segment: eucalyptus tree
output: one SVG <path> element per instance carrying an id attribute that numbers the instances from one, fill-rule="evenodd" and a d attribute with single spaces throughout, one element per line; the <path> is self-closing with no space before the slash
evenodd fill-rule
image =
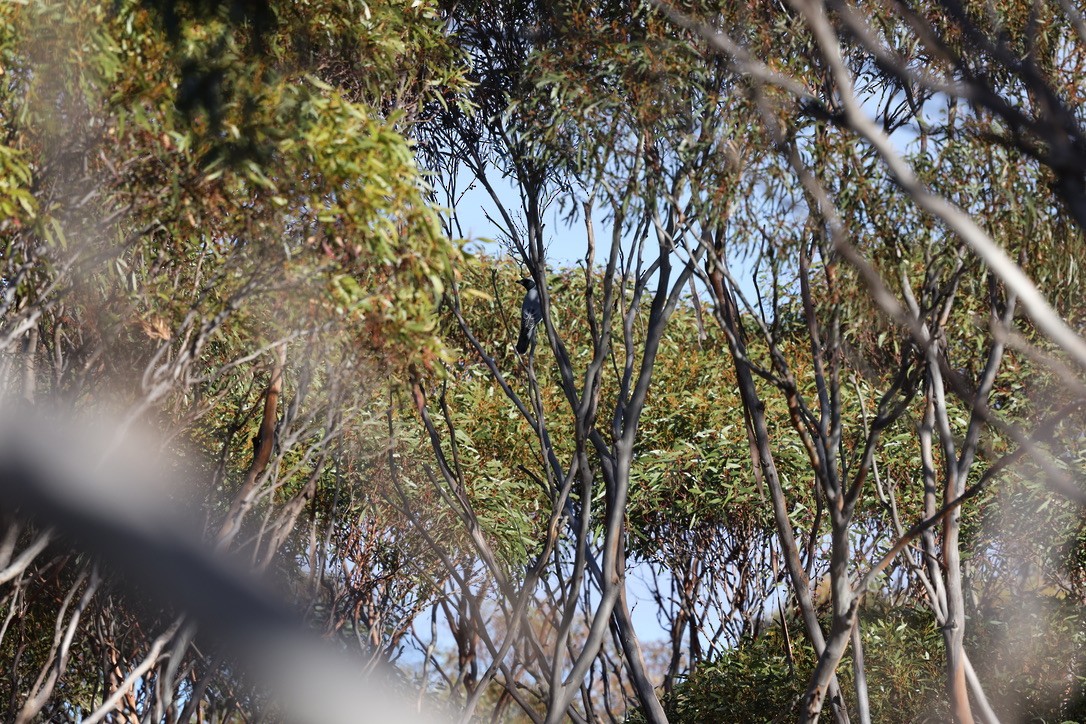
<path id="1" fill-rule="evenodd" d="M 930 661 L 941 637 L 947 708 L 960 722 L 1056 711 L 1006 700 L 1024 687 L 993 632 L 1018 601 L 1037 601 L 1039 622 L 1082 620 L 1081 325 L 1083 16 L 1068 3 L 770 4 L 516 2 L 374 3 L 33 3 L 0 9 L 0 236 L 0 375 L 8 406 L 116 421 L 84 468 L 109 471 L 125 442 L 150 429 L 160 463 L 191 483 L 167 491 L 171 503 L 195 511 L 204 539 L 284 578 L 311 625 L 379 670 L 416 644 L 422 663 L 399 668 L 423 707 L 435 683 L 457 717 L 619 720 L 636 704 L 645 720 L 730 715 L 713 677 L 772 684 L 753 693 L 788 717 L 872 720 L 906 701 L 897 661 Z M 6 504 L 0 566 L 7 717 L 258 718 L 284 712 L 199 631 L 221 631 L 189 589 L 165 607 L 102 563 L 125 561 L 168 589 L 184 578 L 140 568 L 137 546 L 111 552 L 87 532 L 111 529 L 82 509 L 83 529 L 30 494 L 43 516 Z M 517 266 L 470 261 L 455 243 L 470 186 L 484 193 L 499 239 Z M 534 352 L 514 354 L 518 277 L 527 272 L 539 287 L 544 317 Z M 633 624 L 630 577 L 633 570 L 655 576 L 646 588 L 668 640 L 656 661 Z M 552 211 L 584 230 L 581 269 L 548 267 Z M 1062 674 L 1047 663 L 1030 670 L 1072 710 L 1082 641 Z M 135 494 L 116 500 L 114 534 L 125 528 Z"/>
<path id="2" fill-rule="evenodd" d="M 2 276 L 0 363 L 6 418 L 14 417 L 18 398 L 28 421 L 49 411 L 109 433 L 88 451 L 57 431 L 56 460 L 83 453 L 83 473 L 107 469 L 137 435 L 150 434 L 144 450 L 161 461 L 161 480 L 185 480 L 165 493 L 178 513 L 191 511 L 197 537 L 285 576 L 315 627 L 385 664 L 432 592 L 427 561 L 401 545 L 411 570 L 384 553 L 401 530 L 394 508 L 376 512 L 375 478 L 385 451 L 372 431 L 388 406 L 389 378 L 411 365 L 432 366 L 442 347 L 433 322 L 438 297 L 460 258 L 459 248 L 443 235 L 405 132 L 427 105 L 462 88 L 462 65 L 430 4 L 362 6 L 349 2 L 252 4 L 31 2 L 0 8 L 0 120 Z M 49 509 L 15 508 L 22 479 L 6 462 L 3 545 L 0 551 L 5 721 L 51 718 L 181 721 L 210 717 L 256 718 L 275 707 L 265 692 L 252 692 L 228 649 L 216 648 L 207 616 L 155 598 L 154 583 L 126 580 L 125 570 L 86 529 L 52 528 Z M 118 530 L 124 529 L 124 506 L 116 507 Z"/>
<path id="3" fill-rule="evenodd" d="M 1075 10 L 1065 5 L 1005 7 L 998 12 L 951 3 L 911 7 L 890 3 L 861 10 L 847 3 L 795 3 L 786 11 L 698 9 L 692 13 L 661 3 L 656 6 L 705 51 L 707 66 L 722 59 L 747 83 L 746 100 L 776 158 L 771 163 L 788 175 L 765 195 L 788 213 L 768 223 L 711 208 L 700 217 L 709 258 L 704 277 L 728 342 L 756 447 L 752 456 L 773 494 L 777 527 L 817 660 L 800 718 L 817 719 L 827 686 L 851 638 L 858 714 L 868 719 L 857 613 L 865 595 L 899 552 L 909 551 L 911 569 L 944 632 L 948 694 L 957 720 L 996 719 L 963 646 L 966 623 L 960 527 L 972 501 L 1024 454 L 1040 467 L 1053 494 L 1081 504 L 1081 485 L 1041 444 L 1071 452 L 1077 443 L 1051 434 L 1079 404 L 1077 374 L 1023 340 L 1036 334 L 1074 367 L 1081 364 L 1081 339 L 1064 320 L 1080 314 L 1073 303 L 1056 310 L 1040 293 L 1031 276 L 1076 281 L 1045 252 L 1032 256 L 1025 248 L 1082 243 L 1076 193 L 1069 187 L 1079 123 L 1070 108 L 1078 91 L 1072 77 L 1082 57 Z M 787 514 L 786 488 L 777 471 L 762 399 L 770 390 L 788 400 L 788 421 L 801 441 L 829 521 L 830 631 L 823 637 L 811 602 L 807 572 Z M 1049 374 L 1073 384 L 1032 428 L 992 410 L 992 396 L 1021 384 L 1014 371 L 1003 368 L 1007 341 L 1018 339 L 1016 354 L 1044 364 L 1032 390 L 1045 395 Z M 762 226 L 766 251 L 779 261 L 768 293 L 774 304 L 745 299 L 730 271 L 729 257 L 750 229 Z M 880 439 L 911 415 L 920 462 L 911 508 L 899 487 L 880 480 Z M 849 540 L 866 521 L 859 503 L 873 486 L 892 524 L 881 553 L 869 561 L 856 561 Z M 782 353 L 780 294 L 794 295 L 810 346 L 809 373 L 801 375 L 795 358 Z M 875 311 L 887 320 L 877 324 L 879 344 L 892 340 L 893 355 L 876 367 L 861 343 Z M 747 336 L 761 337 L 768 353 L 759 359 L 749 353 Z M 795 281 L 783 288 L 776 282 L 783 273 Z M 1067 148 L 1058 162 L 1047 149 Z M 856 382 L 861 373 L 875 400 Z M 917 520 L 907 531 L 901 515 Z"/>
<path id="4" fill-rule="evenodd" d="M 468 115 L 458 109 L 434 119 L 421 143 L 432 154 L 449 198 L 456 198 L 469 183 L 487 191 L 503 241 L 536 282 L 544 311 L 538 355 L 517 359 L 526 384 L 515 384 L 499 362 L 503 356 L 479 340 L 458 288 L 449 301 L 463 337 L 535 436 L 537 449 L 522 465 L 543 490 L 549 524 L 525 575 L 509 580 L 480 541 L 479 554 L 510 604 L 506 637 L 490 646 L 493 661 L 486 678 L 494 675 L 520 630 L 520 619 L 540 586 L 548 600 L 553 636 L 532 644 L 543 668 L 538 675 L 546 684 L 538 696 L 549 722 L 563 717 L 594 667 L 609 676 L 603 639 L 612 631 L 620 663 L 645 714 L 656 721 L 665 719 L 631 619 L 625 580 L 628 566 L 627 515 L 641 420 L 666 326 L 689 287 L 702 252 L 683 253 L 675 244 L 687 225 L 679 211 L 669 210 L 668 198 L 682 192 L 686 168 L 662 165 L 654 150 L 654 135 L 665 130 L 649 114 L 651 97 L 624 110 L 615 106 L 609 124 L 577 126 L 564 117 L 565 88 L 553 82 L 540 58 L 557 46 L 588 48 L 577 5 L 470 3 L 450 7 L 449 26 L 472 57 L 477 111 Z M 547 272 L 545 211 L 562 202 L 581 218 L 588 241 L 576 299 L 560 298 Z M 428 422 L 447 495 L 470 527 L 476 524 L 469 499 L 452 497 L 466 486 L 456 460 L 456 431 Z M 637 19 L 621 8 L 583 11 L 603 18 L 620 37 L 636 32 Z M 561 394 L 559 407 L 544 406 L 536 370 L 553 374 Z M 576 335 L 557 326 L 554 306 L 581 308 Z M 611 59 L 586 60 L 583 71 L 609 73 Z M 519 202 L 510 204 L 500 190 L 500 177 L 511 179 Z M 420 398 L 420 410 L 429 421 L 427 402 L 442 410 L 441 395 L 430 395 L 432 403 Z M 569 644 L 575 622 L 586 627 L 583 641 Z M 606 216 L 607 240 L 596 242 L 600 215 Z M 582 137 L 564 138 L 554 132 L 560 126 Z"/>
<path id="5" fill-rule="evenodd" d="M 450 182 L 479 183 L 504 207 L 492 170 L 513 178 L 523 207 L 496 216 L 513 254 L 539 279 L 544 198 L 590 223 L 603 208 L 607 223 L 636 246 L 644 229 L 657 233 L 658 264 L 691 263 L 713 305 L 738 385 L 752 478 L 766 490 L 790 587 L 816 658 L 799 716 L 818 719 L 828 692 L 835 716 L 844 721 L 847 697 L 861 720 L 870 719 L 858 615 L 865 598 L 915 591 L 943 631 L 948 698 L 958 720 L 998 717 L 965 648 L 967 588 L 962 557 L 997 570 L 999 553 L 961 531 L 989 516 L 995 480 L 1010 488 L 1034 466 L 1064 512 L 1081 501 L 1071 414 L 1077 411 L 1081 341 L 1066 320 L 1078 319 L 1076 262 L 1054 249 L 1082 246 L 1075 199 L 1081 18 L 1070 5 L 1008 6 L 997 12 L 955 4 L 880 5 L 865 13 L 846 3 L 796 3 L 788 7 L 655 3 L 630 7 L 561 5 L 543 8 L 514 4 L 456 5 L 449 21 L 475 57 L 481 113 L 443 120 Z M 846 697 L 833 678 L 850 644 L 853 691 Z M 736 261 L 758 258 L 756 290 L 739 282 Z M 567 381 L 562 335 L 548 331 L 561 379 Z M 817 592 L 824 575 L 829 592 L 829 630 L 820 619 Z M 544 460 L 556 435 L 535 425 Z M 491 352 L 478 347 L 495 379 L 504 380 Z M 1055 307 L 1037 291 L 1042 280 L 1051 286 Z M 586 267 L 594 265 L 596 248 L 590 232 Z M 582 400 L 576 387 L 566 394 L 572 410 Z M 616 272 L 604 256 L 603 283 Z"/>

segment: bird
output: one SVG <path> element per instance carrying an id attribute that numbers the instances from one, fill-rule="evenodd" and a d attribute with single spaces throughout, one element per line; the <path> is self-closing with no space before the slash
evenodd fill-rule
<path id="1" fill-rule="evenodd" d="M 534 342 L 538 325 L 542 318 L 542 307 L 538 291 L 534 279 L 527 277 L 516 282 L 523 286 L 526 291 L 522 305 L 521 314 L 521 320 L 516 350 L 520 354 L 525 354 Z"/>

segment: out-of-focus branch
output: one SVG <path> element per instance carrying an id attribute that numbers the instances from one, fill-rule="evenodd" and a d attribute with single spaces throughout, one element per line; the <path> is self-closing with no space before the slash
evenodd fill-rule
<path id="1" fill-rule="evenodd" d="M 24 549 L 15 560 L 6 565 L 0 572 L 0 585 L 4 584 L 21 575 L 39 554 L 47 547 L 53 536 L 52 530 L 46 530 L 38 535 L 31 544 Z"/>
<path id="2" fill-rule="evenodd" d="M 360 676 L 361 663 L 329 648 L 303 630 L 300 619 L 236 563 L 214 555 L 199 540 L 199 525 L 185 528 L 175 504 L 151 491 L 148 481 L 165 475 L 160 468 L 119 463 L 114 456 L 93 470 L 83 464 L 96 443 L 84 428 L 26 416 L 20 421 L 4 420 L 0 426 L 0 504 L 20 507 L 56 529 L 142 591 L 153 591 L 163 605 L 183 610 L 245 671 L 253 675 L 261 690 L 273 696 L 291 722 L 421 722 L 430 720 L 416 713 L 412 705 L 389 693 L 391 683 L 378 681 L 382 675 Z"/>
<path id="3" fill-rule="evenodd" d="M 833 74 L 847 125 L 875 149 L 897 182 L 919 207 L 942 221 L 962 239 L 1019 298 L 1026 312 L 1041 331 L 1064 350 L 1081 368 L 1086 369 L 1086 341 L 1066 323 L 1022 269 L 968 214 L 945 198 L 933 192 L 919 180 L 910 165 L 894 148 L 891 140 L 865 112 L 853 89 L 854 80 L 844 61 L 836 33 L 829 23 L 824 5 L 816 0 L 798 0 L 792 4 L 804 16 L 821 49 L 824 58 Z"/>

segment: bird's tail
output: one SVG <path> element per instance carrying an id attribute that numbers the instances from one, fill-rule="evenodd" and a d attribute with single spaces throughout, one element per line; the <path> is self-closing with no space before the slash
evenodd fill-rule
<path id="1" fill-rule="evenodd" d="M 516 351 L 521 355 L 525 354 L 528 350 L 530 342 L 530 337 L 527 329 L 525 325 L 522 325 L 520 329 L 518 340 L 516 346 Z"/>

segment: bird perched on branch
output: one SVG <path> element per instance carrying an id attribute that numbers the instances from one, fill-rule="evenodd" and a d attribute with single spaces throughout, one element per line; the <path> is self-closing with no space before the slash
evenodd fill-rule
<path id="1" fill-rule="evenodd" d="M 526 289 L 521 311 L 521 320 L 518 340 L 516 346 L 516 351 L 523 356 L 528 350 L 530 345 L 534 346 L 535 337 L 538 326 L 542 318 L 542 307 L 535 281 L 531 277 L 522 279 L 517 282 Z"/>

